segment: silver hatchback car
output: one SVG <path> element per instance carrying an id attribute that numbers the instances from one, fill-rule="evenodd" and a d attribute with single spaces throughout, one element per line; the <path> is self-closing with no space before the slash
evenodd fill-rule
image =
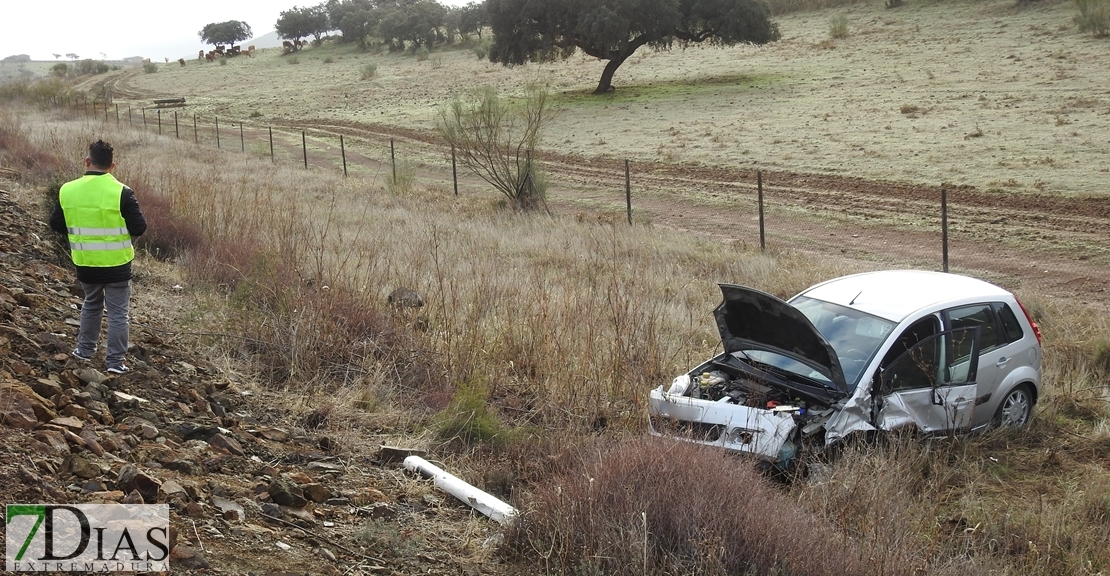
<path id="1" fill-rule="evenodd" d="M 826 446 L 855 432 L 915 427 L 925 433 L 979 429 L 992 424 L 1022 426 L 1030 419 L 1041 385 L 1041 333 L 1015 295 L 995 285 L 970 277 L 937 272 L 897 270 L 850 275 L 815 285 L 786 302 L 752 288 L 722 284 L 723 301 L 714 311 L 724 351 L 650 393 L 649 410 L 651 431 L 747 453 L 780 466 L 788 466 L 802 445 Z"/>

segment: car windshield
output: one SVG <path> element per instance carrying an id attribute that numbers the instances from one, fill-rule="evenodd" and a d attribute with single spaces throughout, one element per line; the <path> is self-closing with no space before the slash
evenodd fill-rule
<path id="1" fill-rule="evenodd" d="M 846 382 L 850 391 L 855 389 L 857 382 L 866 365 L 893 330 L 895 323 L 855 310 L 835 304 L 802 296 L 791 300 L 790 304 L 805 315 L 834 349 L 842 368 Z"/>

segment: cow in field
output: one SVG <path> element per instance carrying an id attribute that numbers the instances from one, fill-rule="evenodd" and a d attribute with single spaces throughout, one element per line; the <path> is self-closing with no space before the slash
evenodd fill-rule
<path id="1" fill-rule="evenodd" d="M 283 54 L 288 54 L 294 52 L 295 48 L 292 42 L 286 40 L 282 42 Z"/>
<path id="2" fill-rule="evenodd" d="M 205 60 L 205 52 L 202 50 L 201 49 L 198 53 L 198 60 L 201 61 Z"/>
<path id="3" fill-rule="evenodd" d="M 186 63 L 184 58 L 179 58 L 178 61 L 181 67 L 185 67 Z"/>
<path id="4" fill-rule="evenodd" d="M 207 62 L 211 62 L 214 61 L 215 57 L 214 52 L 211 51 L 205 54 L 205 58 Z"/>

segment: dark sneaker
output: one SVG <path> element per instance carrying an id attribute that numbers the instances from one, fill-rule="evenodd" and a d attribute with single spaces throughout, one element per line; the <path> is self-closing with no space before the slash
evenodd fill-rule
<path id="1" fill-rule="evenodd" d="M 113 374 L 124 374 L 130 372 L 130 368 L 123 364 L 118 365 L 107 368 L 107 372 Z"/>
<path id="2" fill-rule="evenodd" d="M 91 356 L 87 356 L 82 354 L 78 349 L 74 349 L 71 353 L 72 356 L 77 359 L 83 361 L 87 361 L 91 360 Z"/>

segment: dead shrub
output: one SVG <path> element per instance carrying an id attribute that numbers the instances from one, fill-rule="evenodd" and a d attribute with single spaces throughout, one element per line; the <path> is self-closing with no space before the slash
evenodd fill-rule
<path id="1" fill-rule="evenodd" d="M 24 129 L 18 115 L 6 108 L 0 114 L 0 164 L 13 167 L 10 174 L 30 184 L 36 184 L 59 178 L 74 170 L 72 163 L 60 156 L 56 150 L 34 144 Z"/>
<path id="2" fill-rule="evenodd" d="M 170 202 L 166 197 L 155 194 L 144 194 L 138 199 L 148 226 L 147 232 L 136 240 L 136 247 L 144 250 L 156 258 L 164 260 L 174 260 L 189 252 L 196 250 L 204 244 L 204 238 L 199 228 L 184 218 L 172 215 Z"/>
<path id="3" fill-rule="evenodd" d="M 733 457 L 719 449 L 644 437 L 604 445 L 585 445 L 565 468 L 531 492 L 527 507 L 506 535 L 506 553 L 544 565 L 546 571 L 572 574 L 601 573 L 615 575 L 672 574 L 730 575 L 753 574 L 859 575 L 876 573 L 874 565 L 884 555 L 900 555 L 899 550 L 865 550 L 808 511 L 794 504 L 756 471 L 749 460 Z M 909 567 L 883 561 L 883 575 L 909 574 Z"/>

